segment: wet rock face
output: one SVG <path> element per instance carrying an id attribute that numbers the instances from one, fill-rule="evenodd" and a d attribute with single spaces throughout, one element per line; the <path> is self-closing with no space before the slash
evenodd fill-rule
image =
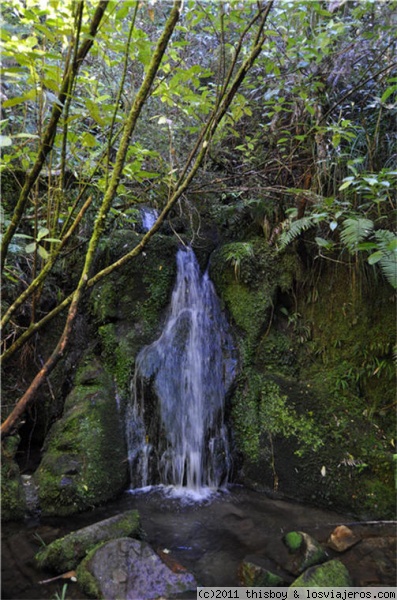
<path id="1" fill-rule="evenodd" d="M 77 573 L 77 577 L 85 592 L 92 597 L 113 600 L 120 598 L 127 600 L 134 600 L 138 597 L 142 600 L 148 600 L 196 589 L 197 584 L 193 576 L 187 572 L 173 572 L 161 559 L 147 543 L 127 538 L 122 538 L 108 542 L 95 550 L 80 565 Z"/>

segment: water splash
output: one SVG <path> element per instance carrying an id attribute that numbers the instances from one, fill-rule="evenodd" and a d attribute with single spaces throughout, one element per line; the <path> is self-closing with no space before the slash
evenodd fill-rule
<path id="1" fill-rule="evenodd" d="M 230 455 L 227 430 L 224 421 L 224 406 L 225 396 L 234 378 L 237 364 L 233 342 L 227 322 L 221 310 L 215 290 L 207 272 L 202 276 L 193 249 L 177 251 L 177 280 L 172 296 L 169 315 L 160 338 L 140 352 L 136 360 L 136 372 L 133 384 L 133 400 L 129 408 L 127 431 L 132 487 L 142 487 L 154 484 L 173 485 L 175 490 L 186 490 L 200 494 L 206 492 L 206 488 L 217 488 L 226 483 L 230 469 Z"/>
<path id="2" fill-rule="evenodd" d="M 158 211 L 155 209 L 146 207 L 141 209 L 142 229 L 146 232 L 150 230 L 156 221 L 159 215 Z"/>

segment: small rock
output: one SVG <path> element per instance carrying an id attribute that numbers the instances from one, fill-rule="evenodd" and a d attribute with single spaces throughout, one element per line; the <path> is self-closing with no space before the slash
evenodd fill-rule
<path id="1" fill-rule="evenodd" d="M 310 567 L 293 582 L 290 587 L 352 587 L 352 580 L 348 571 L 341 561 L 334 559 L 323 564 Z"/>
<path id="2" fill-rule="evenodd" d="M 315 565 L 322 563 L 327 560 L 328 556 L 326 552 L 323 548 L 314 538 L 303 532 L 297 532 L 290 532 L 283 537 L 283 541 L 292 555 L 286 566 L 287 570 L 294 575 L 299 575 L 309 567 Z"/>
<path id="3" fill-rule="evenodd" d="M 285 585 L 284 579 L 280 575 L 276 574 L 267 568 L 265 561 L 267 559 L 261 559 L 261 557 L 250 556 L 245 558 L 239 565 L 238 572 L 239 585 L 246 587 L 275 587 Z"/>
<path id="4" fill-rule="evenodd" d="M 342 526 L 337 526 L 331 534 L 327 542 L 328 546 L 334 550 L 338 552 L 343 552 L 350 548 L 359 542 L 362 539 L 355 535 L 353 531 L 345 525 L 340 525 Z"/>

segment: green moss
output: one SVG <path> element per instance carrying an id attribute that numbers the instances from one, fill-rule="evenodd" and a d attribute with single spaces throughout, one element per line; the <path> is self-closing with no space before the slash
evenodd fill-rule
<path id="1" fill-rule="evenodd" d="M 23 518 L 26 511 L 26 502 L 25 495 L 21 478 L 19 468 L 14 459 L 20 440 L 19 436 L 12 436 L 5 438 L 2 442 L 1 479 L 1 517 L 3 521 L 14 520 L 18 520 Z"/>
<path id="2" fill-rule="evenodd" d="M 394 399 L 396 385 L 393 352 L 395 325 L 395 306 L 387 284 L 374 280 L 371 274 L 359 282 L 355 281 L 351 270 L 339 266 L 336 271 L 330 268 L 323 271 L 317 279 L 315 293 L 300 294 L 298 311 L 312 324 L 312 340 L 303 348 L 299 357 L 302 376 L 317 393 L 318 403 L 311 408 L 319 431 L 326 443 L 319 458 L 329 474 L 323 482 L 322 496 L 349 507 L 359 514 L 374 518 L 390 518 L 395 514 L 394 483 L 392 460 L 395 425 Z M 322 468 L 319 462 L 315 470 Z"/>
<path id="3" fill-rule="evenodd" d="M 338 560 L 331 560 L 321 565 L 315 566 L 308 569 L 297 579 L 292 583 L 290 587 L 349 587 L 353 584 L 346 566 Z"/>
<path id="4" fill-rule="evenodd" d="M 82 529 L 71 533 L 66 536 L 55 541 L 45 548 L 41 550 L 36 554 L 35 559 L 39 567 L 48 569 L 58 573 L 62 573 L 69 570 L 75 569 L 80 561 L 93 549 L 100 543 L 121 537 L 135 536 L 139 533 L 140 523 L 139 513 L 135 510 L 130 510 L 120 516 L 113 517 Z"/>
<path id="5" fill-rule="evenodd" d="M 395 519 L 395 491 L 390 483 L 385 483 L 380 479 L 368 478 L 363 478 L 360 489 L 360 495 L 358 499 L 360 502 L 360 511 L 369 515 L 373 518 L 380 519 Z"/>
<path id="6" fill-rule="evenodd" d="M 39 487 L 39 496 L 42 509 L 45 514 L 67 515 L 101 503 L 115 496 L 126 485 L 127 471 L 124 437 L 117 409 L 115 391 L 111 378 L 95 359 L 87 359 L 87 363 L 81 368 L 76 380 L 77 384 L 68 397 L 65 404 L 65 413 L 61 420 L 54 424 L 48 439 L 46 451 L 35 477 Z"/>
<path id="7" fill-rule="evenodd" d="M 241 584 L 246 587 L 268 587 L 279 586 L 283 584 L 283 579 L 279 576 L 267 570 L 267 569 L 248 560 L 244 560 L 239 567 L 239 580 Z"/>
<path id="8" fill-rule="evenodd" d="M 87 567 L 92 557 L 96 552 L 106 541 L 94 547 L 87 555 L 85 559 L 79 564 L 76 574 L 79 585 L 86 595 L 92 598 L 99 600 L 103 598 L 99 585 L 96 578 L 95 578 Z"/>
<path id="9" fill-rule="evenodd" d="M 237 273 L 235 262 L 230 260 L 230 246 L 242 246 L 237 244 L 229 244 L 213 253 L 211 260 L 211 277 L 229 315 L 230 320 L 237 328 L 241 355 L 245 364 L 252 362 L 255 358 L 259 341 L 266 332 L 272 317 L 275 297 L 277 290 L 287 290 L 292 286 L 294 278 L 301 271 L 296 256 L 286 254 L 281 257 L 260 238 L 254 238 L 248 243 L 252 253 L 244 252 L 239 260 Z"/>
<path id="10" fill-rule="evenodd" d="M 158 257 L 152 268 L 145 270 L 142 277 L 142 281 L 147 291 L 147 298 L 136 305 L 135 312 L 137 319 L 143 326 L 145 334 L 151 334 L 158 329 L 159 321 L 159 317 L 168 304 L 170 299 L 171 291 L 174 284 L 174 280 L 175 268 L 174 263 L 170 264 Z"/>
<path id="11" fill-rule="evenodd" d="M 259 342 L 256 353 L 256 358 L 255 363 L 259 372 L 265 368 L 267 372 L 270 372 L 288 377 L 297 376 L 298 372 L 296 353 L 297 351 L 294 343 L 290 336 L 281 331 L 273 330 L 268 335 L 264 335 Z"/>
<path id="12" fill-rule="evenodd" d="M 1 518 L 6 521 L 13 520 L 19 520 L 23 518 L 26 510 L 26 505 L 25 496 L 18 466 L 13 460 L 12 458 L 8 458 L 3 455 L 1 465 L 1 510 L 2 514 Z"/>
<path id="13" fill-rule="evenodd" d="M 283 539 L 287 547 L 291 552 L 295 552 L 299 550 L 301 547 L 303 542 L 303 538 L 302 534 L 298 532 L 293 531 L 286 534 Z"/>
<path id="14" fill-rule="evenodd" d="M 135 358 L 132 353 L 129 343 L 129 338 L 118 336 L 116 330 L 116 326 L 112 322 L 98 327 L 98 333 L 101 339 L 102 347 L 102 351 L 101 355 L 109 372 L 113 374 L 118 389 L 127 394 L 128 390 Z"/>
<path id="15" fill-rule="evenodd" d="M 91 296 L 92 302 L 92 309 L 96 318 L 100 322 L 105 323 L 116 318 L 117 316 L 117 297 L 116 292 L 117 288 L 114 284 L 113 277 L 108 277 L 95 289 Z"/>
<path id="16" fill-rule="evenodd" d="M 232 416 L 235 427 L 236 439 L 239 447 L 250 461 L 256 463 L 266 458 L 264 454 L 266 447 L 264 440 L 270 436 L 281 435 L 287 438 L 295 436 L 297 440 L 297 447 L 300 447 L 302 452 L 306 450 L 315 451 L 322 445 L 321 438 L 317 435 L 315 426 L 311 418 L 306 415 L 298 415 L 292 404 L 288 404 L 288 397 L 281 394 L 279 385 L 265 376 L 251 369 L 246 371 L 245 377 L 241 378 L 235 394 L 232 410 Z"/>

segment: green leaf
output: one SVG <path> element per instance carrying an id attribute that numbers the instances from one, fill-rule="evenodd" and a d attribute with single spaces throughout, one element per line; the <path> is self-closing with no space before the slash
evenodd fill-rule
<path id="1" fill-rule="evenodd" d="M 363 177 L 363 180 L 367 182 L 370 186 L 376 185 L 378 183 L 378 179 L 371 177 Z"/>
<path id="2" fill-rule="evenodd" d="M 341 191 L 349 187 L 353 182 L 354 178 L 346 178 L 342 184 L 339 188 L 339 191 Z"/>
<path id="3" fill-rule="evenodd" d="M 33 243 L 28 244 L 25 246 L 25 250 L 27 253 L 31 253 L 35 251 L 36 247 L 36 242 L 31 242 Z"/>
<path id="4" fill-rule="evenodd" d="M 45 238 L 46 243 L 47 242 L 56 243 L 61 243 L 61 240 L 60 239 L 52 238 Z"/>
<path id="5" fill-rule="evenodd" d="M 39 241 L 45 237 L 49 234 L 49 230 L 47 228 L 43 227 L 39 229 L 37 236 L 37 241 Z"/>
<path id="6" fill-rule="evenodd" d="M 41 257 L 42 258 L 46 260 L 49 256 L 49 254 L 45 249 L 45 248 L 39 245 L 38 244 L 37 249 L 38 253 Z"/>
<path id="7" fill-rule="evenodd" d="M 319 237 L 315 237 L 315 240 L 318 246 L 325 248 L 329 250 L 330 249 L 334 246 L 334 244 L 331 240 L 327 240 L 323 238 Z"/>
<path id="8" fill-rule="evenodd" d="M 350 252 L 356 251 L 358 244 L 368 237 L 373 229 L 374 225 L 373 221 L 365 218 L 350 218 L 345 220 L 342 225 L 341 241 L 348 248 Z"/>
<path id="9" fill-rule="evenodd" d="M 22 96 L 15 97 L 7 100 L 3 102 L 3 107 L 5 108 L 9 108 L 22 103 L 30 100 L 34 100 L 36 97 L 36 90 L 33 89 L 28 92 Z"/>
<path id="10" fill-rule="evenodd" d="M 368 257 L 368 263 L 371 265 L 375 264 L 381 260 L 383 256 L 383 252 L 379 250 L 378 251 Z"/>
<path id="11" fill-rule="evenodd" d="M 30 138 L 39 139 L 40 137 L 41 136 L 31 133 L 19 133 L 12 136 L 15 138 Z"/>
<path id="12" fill-rule="evenodd" d="M 393 93 L 397 91 L 397 85 L 395 85 L 388 88 L 387 89 L 383 94 L 381 97 L 381 102 L 384 103 Z"/>
<path id="13" fill-rule="evenodd" d="M 12 145 L 12 141 L 11 137 L 2 135 L 0 135 L 0 147 L 4 147 Z"/>
<path id="14" fill-rule="evenodd" d="M 314 221 L 313 216 L 307 216 L 297 220 L 291 223 L 288 230 L 282 233 L 279 239 L 279 246 L 280 250 L 284 249 L 287 246 L 300 236 L 303 232 L 310 228 L 314 226 Z"/>

